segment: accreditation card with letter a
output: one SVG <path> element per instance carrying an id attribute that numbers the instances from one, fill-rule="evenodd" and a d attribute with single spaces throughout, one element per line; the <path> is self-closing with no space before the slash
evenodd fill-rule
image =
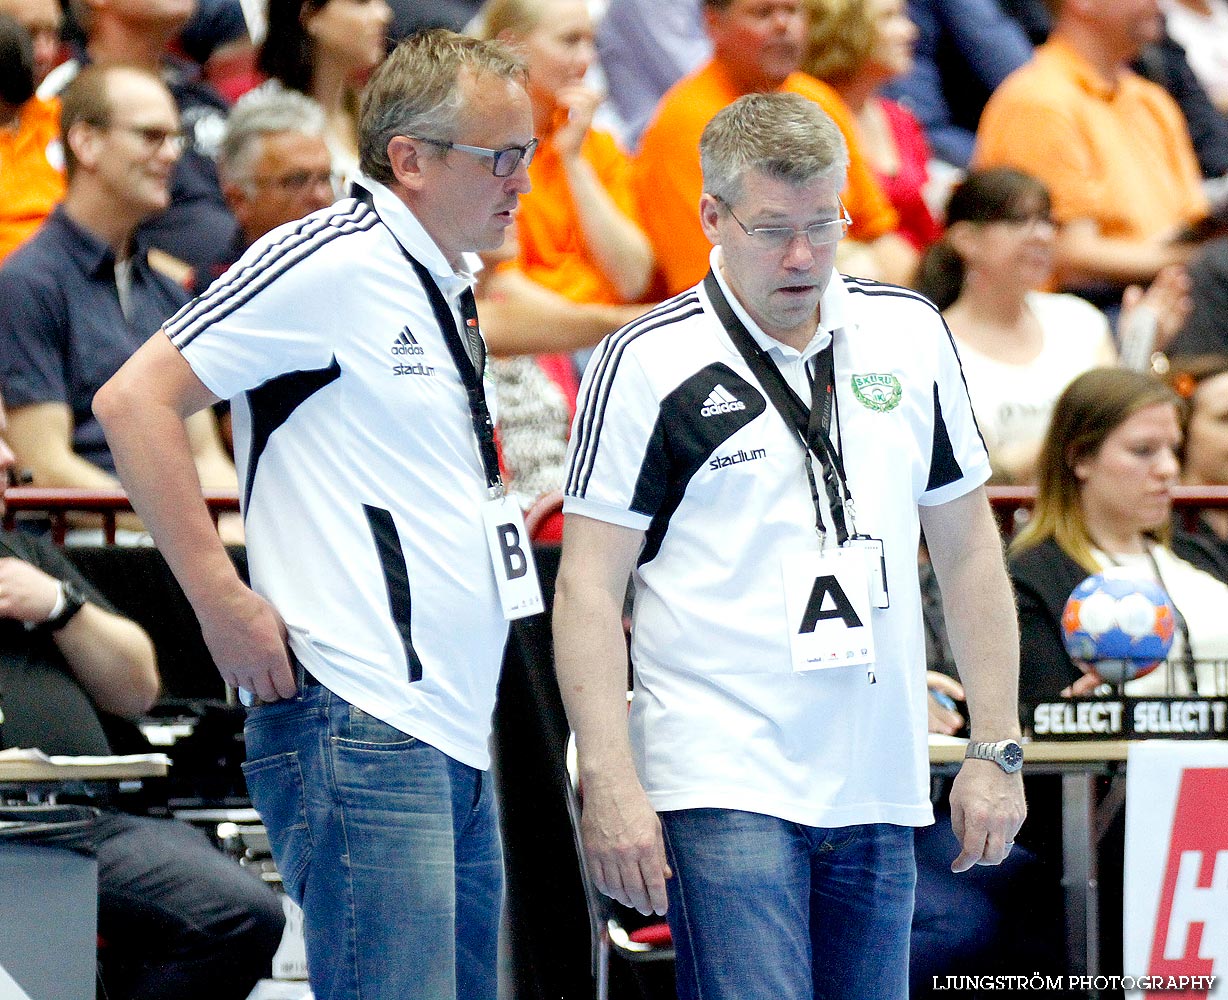
<path id="1" fill-rule="evenodd" d="M 786 553 L 782 558 L 782 580 L 793 671 L 802 671 L 845 666 L 871 666 L 876 660 L 871 614 L 870 585 L 865 553 L 856 548 L 834 548 L 829 550 Z"/>

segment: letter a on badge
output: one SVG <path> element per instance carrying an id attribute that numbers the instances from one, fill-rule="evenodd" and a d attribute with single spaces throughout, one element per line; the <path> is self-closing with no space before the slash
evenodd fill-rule
<path id="1" fill-rule="evenodd" d="M 799 634 L 814 632 L 817 622 L 840 617 L 847 628 L 862 627 L 862 622 L 835 575 L 823 575 L 816 577 L 802 620 Z M 829 595 L 833 606 L 825 610 L 824 605 Z"/>

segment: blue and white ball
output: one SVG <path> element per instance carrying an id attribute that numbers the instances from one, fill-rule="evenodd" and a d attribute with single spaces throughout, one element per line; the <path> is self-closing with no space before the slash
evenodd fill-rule
<path id="1" fill-rule="evenodd" d="M 1140 578 L 1128 568 L 1114 567 L 1086 579 L 1077 586 L 1066 603 L 1062 619 L 1062 629 L 1065 646 L 1072 659 L 1090 663 L 1104 680 L 1114 684 L 1120 684 L 1151 672 L 1164 660 L 1171 648 L 1175 629 L 1175 612 L 1163 589 L 1153 580 Z"/>

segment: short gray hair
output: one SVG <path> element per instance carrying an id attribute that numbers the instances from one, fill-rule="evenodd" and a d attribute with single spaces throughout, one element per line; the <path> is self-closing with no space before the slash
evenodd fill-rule
<path id="1" fill-rule="evenodd" d="M 228 115 L 217 158 L 219 170 L 227 181 L 243 185 L 250 181 L 252 168 L 257 158 L 262 137 L 269 134 L 288 132 L 321 137 L 325 130 L 325 114 L 320 104 L 308 96 L 275 83 L 268 83 L 240 97 Z"/>
<path id="2" fill-rule="evenodd" d="M 524 62 L 502 43 L 460 35 L 445 29 L 424 30 L 401 42 L 375 71 L 364 93 L 359 120 L 360 167 L 363 174 L 383 184 L 392 184 L 395 179 L 387 150 L 390 140 L 399 135 L 418 135 L 442 141 L 452 140 L 462 107 L 462 70 L 475 76 L 488 74 L 526 86 L 527 72 Z"/>
<path id="3" fill-rule="evenodd" d="M 838 189 L 844 188 L 849 159 L 847 145 L 838 125 L 814 102 L 797 94 L 786 93 L 756 94 L 743 96 L 717 113 L 703 131 L 699 143 L 704 190 L 728 204 L 736 202 L 740 196 L 743 175 L 749 170 L 756 170 L 772 178 L 799 185 L 821 177 L 832 177 Z"/>

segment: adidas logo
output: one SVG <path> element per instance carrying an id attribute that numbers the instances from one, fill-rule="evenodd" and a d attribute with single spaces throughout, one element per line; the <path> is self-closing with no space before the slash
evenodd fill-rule
<path id="1" fill-rule="evenodd" d="M 391 349 L 391 353 L 395 355 L 422 355 L 426 352 L 418 344 L 414 336 L 407 326 L 402 329 Z"/>
<path id="2" fill-rule="evenodd" d="M 745 410 L 745 404 L 733 396 L 721 385 L 717 384 L 705 401 L 701 411 L 701 416 L 705 417 L 737 411 Z"/>

